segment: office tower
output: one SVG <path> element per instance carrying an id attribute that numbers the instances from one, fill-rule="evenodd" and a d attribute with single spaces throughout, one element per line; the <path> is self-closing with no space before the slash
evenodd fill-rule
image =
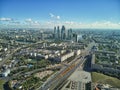
<path id="1" fill-rule="evenodd" d="M 66 32 L 64 24 L 61 29 L 61 39 L 64 40 L 66 39 Z"/>
<path id="2" fill-rule="evenodd" d="M 74 42 L 78 42 L 78 35 L 75 33 L 74 32 L 72 39 Z"/>
<path id="3" fill-rule="evenodd" d="M 57 38 L 60 39 L 61 38 L 60 34 L 60 30 L 58 25 L 57 30 Z"/>
<path id="4" fill-rule="evenodd" d="M 54 27 L 54 34 L 53 35 L 56 40 L 56 35 L 57 31 L 56 33 L 56 27 Z"/>
<path id="5" fill-rule="evenodd" d="M 44 33 L 42 31 L 40 34 L 41 40 L 44 40 Z"/>
<path id="6" fill-rule="evenodd" d="M 73 32 L 72 34 L 72 29 L 69 29 L 68 32 L 68 39 L 71 40 L 72 38 Z"/>

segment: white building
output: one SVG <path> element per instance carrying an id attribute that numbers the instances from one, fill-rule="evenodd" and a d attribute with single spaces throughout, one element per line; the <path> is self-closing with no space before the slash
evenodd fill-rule
<path id="1" fill-rule="evenodd" d="M 76 50 L 75 53 L 76 55 L 80 55 L 81 54 L 81 50 Z"/>
<path id="2" fill-rule="evenodd" d="M 4 51 L 7 51 L 9 49 L 5 48 Z"/>
<path id="3" fill-rule="evenodd" d="M 8 75 L 9 73 L 10 75 L 10 69 L 5 69 L 7 70 L 3 71 L 2 75 L 3 77 L 7 77 Z"/>
<path id="4" fill-rule="evenodd" d="M 60 53 L 62 54 L 66 52 L 66 50 L 61 50 Z"/>
<path id="5" fill-rule="evenodd" d="M 48 55 L 46 55 L 38 54 L 37 56 L 41 58 L 48 59 Z"/>
<path id="6" fill-rule="evenodd" d="M 0 58 L 0 61 L 2 61 L 2 58 Z"/>
<path id="7" fill-rule="evenodd" d="M 61 62 L 64 61 L 69 58 L 73 56 L 74 56 L 74 52 L 69 52 L 71 53 L 68 53 L 64 55 L 59 57 L 58 60 L 59 61 Z"/>

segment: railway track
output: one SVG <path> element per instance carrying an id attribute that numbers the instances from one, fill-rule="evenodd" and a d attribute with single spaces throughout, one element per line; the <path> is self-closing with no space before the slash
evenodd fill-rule
<path id="1" fill-rule="evenodd" d="M 43 88 L 42 86 L 39 90 L 60 90 L 56 88 L 67 79 L 76 69 L 76 68 L 82 64 L 84 64 L 82 63 L 86 60 L 84 58 L 80 58 L 82 59 L 79 59 L 72 63 L 67 67 L 63 70 L 57 75 L 53 78 L 52 78 L 51 82 L 45 84 Z"/>

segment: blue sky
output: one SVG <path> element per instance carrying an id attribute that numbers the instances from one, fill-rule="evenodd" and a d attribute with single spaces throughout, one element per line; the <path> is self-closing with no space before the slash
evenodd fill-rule
<path id="1" fill-rule="evenodd" d="M 64 24 L 68 27 L 73 28 L 113 28 L 120 28 L 120 0 L 0 0 L 0 25 L 4 27 L 5 26 L 18 27 L 33 27 L 42 28 L 46 27 L 51 28 L 56 25 L 60 25 Z"/>

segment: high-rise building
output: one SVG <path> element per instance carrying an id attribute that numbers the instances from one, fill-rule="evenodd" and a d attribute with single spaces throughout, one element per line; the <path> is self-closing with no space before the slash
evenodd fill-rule
<path id="1" fill-rule="evenodd" d="M 56 27 L 54 27 L 54 32 L 53 37 L 56 38 L 56 34 L 57 32 L 56 31 Z"/>
<path id="2" fill-rule="evenodd" d="M 61 39 L 64 40 L 66 39 L 66 32 L 64 24 L 61 29 Z"/>
<path id="3" fill-rule="evenodd" d="M 78 42 L 78 35 L 75 33 L 74 32 L 72 39 L 74 42 Z"/>
<path id="4" fill-rule="evenodd" d="M 57 30 L 57 38 L 60 39 L 61 38 L 60 34 L 60 30 L 58 25 Z"/>
<path id="5" fill-rule="evenodd" d="M 68 32 L 68 39 L 71 40 L 73 35 L 72 30 L 73 29 L 69 29 Z"/>
<path id="6" fill-rule="evenodd" d="M 44 40 L 44 32 L 42 31 L 41 30 L 40 35 L 41 40 Z"/>

